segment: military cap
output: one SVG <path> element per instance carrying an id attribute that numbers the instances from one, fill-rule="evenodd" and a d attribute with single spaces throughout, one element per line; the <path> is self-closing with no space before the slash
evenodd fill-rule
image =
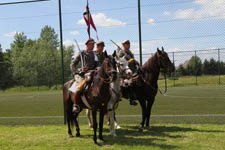
<path id="1" fill-rule="evenodd" d="M 94 39 L 90 38 L 86 41 L 85 45 L 86 44 L 87 45 L 89 43 L 95 43 Z"/>
<path id="2" fill-rule="evenodd" d="M 130 44 L 130 41 L 128 40 L 126 40 L 121 43 L 123 44 Z"/>
<path id="3" fill-rule="evenodd" d="M 98 46 L 100 45 L 105 46 L 104 42 L 102 41 L 100 41 L 95 44 Z"/>

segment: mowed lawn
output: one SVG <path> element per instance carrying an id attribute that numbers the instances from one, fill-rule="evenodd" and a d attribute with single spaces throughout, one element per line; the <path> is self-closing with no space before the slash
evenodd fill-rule
<path id="1" fill-rule="evenodd" d="M 183 87 L 169 88 L 165 96 L 158 94 L 152 112 L 151 124 L 153 128 L 149 131 L 139 132 L 138 127 L 141 120 L 141 111 L 140 106 L 130 106 L 128 100 L 122 100 L 117 111 L 117 119 L 122 128 L 117 131 L 118 136 L 114 138 L 109 135 L 107 124 L 104 125 L 104 135 L 106 142 L 100 142 L 100 146 L 94 145 L 92 139 L 93 131 L 88 130 L 87 122 L 83 112 L 78 122 L 80 122 L 81 134 L 81 138 L 68 138 L 67 131 L 67 126 L 63 126 L 63 110 L 62 95 L 61 91 L 13 93 L 0 93 L 0 149 L 21 149 L 40 150 L 44 149 L 48 150 L 55 149 L 117 149 L 172 149 L 199 149 L 210 149 L 223 150 L 225 146 L 225 86 L 200 86 L 196 87 Z"/>
<path id="2" fill-rule="evenodd" d="M 152 130 L 144 130 L 143 132 L 139 132 L 135 124 L 122 124 L 122 129 L 117 130 L 118 137 L 113 137 L 109 135 L 108 128 L 105 128 L 104 133 L 105 142 L 99 142 L 98 146 L 94 144 L 92 138 L 93 132 L 88 129 L 87 125 L 81 125 L 81 137 L 77 138 L 78 137 L 70 138 L 66 135 L 67 130 L 65 126 L 59 125 L 30 126 L 0 126 L 0 146 L 1 150 L 70 150 L 90 150 L 94 149 L 115 150 L 151 150 L 149 149 L 158 150 L 181 150 L 179 149 L 188 150 L 224 150 L 225 144 L 225 125 L 211 125 L 205 124 L 201 125 L 179 124 L 154 124 Z"/>

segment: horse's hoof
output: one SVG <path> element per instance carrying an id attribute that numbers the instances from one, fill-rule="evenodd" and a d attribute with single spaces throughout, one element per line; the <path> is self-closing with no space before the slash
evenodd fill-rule
<path id="1" fill-rule="evenodd" d="M 92 126 L 90 129 L 92 132 L 94 130 Z"/>
<path id="2" fill-rule="evenodd" d="M 140 132 L 143 132 L 143 126 L 140 126 L 139 129 Z"/>
<path id="3" fill-rule="evenodd" d="M 80 133 L 78 133 L 77 132 L 76 137 L 80 137 Z"/>
<path id="4" fill-rule="evenodd" d="M 151 126 L 147 126 L 146 128 L 147 130 L 151 130 L 153 128 Z"/>
<path id="5" fill-rule="evenodd" d="M 116 129 L 120 129 L 122 128 L 118 125 L 117 124 Z"/>
<path id="6" fill-rule="evenodd" d="M 69 138 L 73 138 L 73 135 L 69 135 Z"/>
<path id="7" fill-rule="evenodd" d="M 97 139 L 94 139 L 94 144 L 98 145 Z"/>
<path id="8" fill-rule="evenodd" d="M 103 137 L 99 137 L 100 140 L 104 142 L 104 141 Z"/>

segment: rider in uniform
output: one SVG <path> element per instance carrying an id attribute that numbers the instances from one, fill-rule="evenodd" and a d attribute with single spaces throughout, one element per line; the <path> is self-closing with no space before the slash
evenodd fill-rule
<path id="1" fill-rule="evenodd" d="M 131 70 L 132 70 L 133 74 L 133 76 L 139 75 L 138 74 L 138 65 L 139 65 L 137 61 L 134 60 L 134 56 L 130 49 L 130 42 L 131 41 L 127 40 L 122 43 L 123 47 L 123 49 L 120 49 L 119 52 L 118 56 L 121 58 L 123 58 L 127 60 L 128 61 L 128 65 Z M 133 88 L 134 87 L 129 86 L 128 88 L 130 103 L 132 105 L 137 105 L 136 101 L 135 103 L 136 96 L 135 92 Z"/>
<path id="2" fill-rule="evenodd" d="M 96 43 L 97 48 L 95 52 L 95 56 L 97 60 L 98 64 L 99 67 L 103 62 L 105 57 L 103 52 L 105 45 L 103 41 L 100 41 Z"/>
<path id="3" fill-rule="evenodd" d="M 94 49 L 95 41 L 91 38 L 87 40 L 85 44 L 86 44 L 86 50 L 82 51 L 76 56 L 74 60 L 73 59 L 70 66 L 72 71 L 74 75 L 75 73 L 74 79 L 75 77 L 75 91 L 69 90 L 72 91 L 74 94 L 75 92 L 74 101 L 76 104 L 77 102 L 77 100 L 80 94 L 80 93 L 84 87 L 85 84 L 88 79 L 87 80 L 86 76 L 90 71 L 95 69 L 97 65 L 97 63 L 95 59 L 95 55 L 93 49 Z M 83 58 L 83 68 L 80 70 L 77 68 L 79 63 L 81 66 L 81 62 Z M 81 60 L 81 56 L 82 54 L 82 58 Z M 89 77 L 90 78 L 91 74 Z"/>

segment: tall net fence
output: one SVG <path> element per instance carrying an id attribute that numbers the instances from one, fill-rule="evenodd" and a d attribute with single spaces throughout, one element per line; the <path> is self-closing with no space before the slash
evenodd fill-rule
<path id="1" fill-rule="evenodd" d="M 225 61 L 224 63 L 225 57 L 225 50 L 223 47 L 222 49 L 218 48 L 219 49 L 199 50 L 187 51 L 183 51 L 169 52 L 168 55 L 172 63 L 174 63 L 176 69 L 174 73 L 169 73 L 168 76 L 168 86 L 174 87 L 179 86 L 188 86 L 209 85 L 224 85 L 225 81 Z M 154 53 L 148 53 L 150 54 L 145 54 L 144 53 L 143 58 L 145 61 L 149 59 Z M 161 87 L 164 86 L 164 79 L 163 74 L 160 78 L 159 84 Z"/>
<path id="2" fill-rule="evenodd" d="M 156 103 L 153 108 L 153 123 L 160 123 L 224 123 L 224 100 L 225 70 L 224 66 L 225 58 L 225 31 L 224 33 L 225 20 L 224 1 L 196 0 L 141 0 L 141 24 L 143 63 L 147 61 L 156 51 L 157 47 L 163 47 L 176 67 L 176 72 L 171 74 L 167 74 L 168 78 L 167 80 L 169 88 L 168 93 L 171 97 L 158 94 Z M 14 61 L 10 57 L 5 61 L 0 61 L 0 124 L 56 124 L 54 123 L 62 124 L 63 113 L 61 88 L 62 80 L 61 62 L 59 45 L 53 46 L 46 42 L 49 40 L 42 40 L 41 44 L 37 42 L 44 37 L 40 35 L 42 29 L 47 25 L 54 29 L 55 42 L 59 40 L 55 33 L 59 35 L 58 17 L 58 1 L 53 0 L 47 3 L 33 4 L 22 7 L 15 6 L 5 7 L 1 7 L 1 14 L 0 43 L 3 49 L 2 52 L 10 55 L 10 53 L 14 47 L 10 46 L 16 40 L 12 37 L 17 33 L 23 33 L 27 37 L 28 47 L 18 49 L 24 52 L 20 60 Z M 138 9 L 137 1 L 133 0 L 116 0 L 112 1 L 98 0 L 89 0 L 89 7 L 98 32 L 99 39 L 105 42 L 107 52 L 111 55 L 117 47 L 109 40 L 115 41 L 118 45 L 122 47 L 122 41 L 126 40 L 130 40 L 131 44 L 131 50 L 135 55 L 136 60 L 140 59 L 139 50 Z M 72 46 L 64 59 L 65 81 L 72 79 L 71 71 L 69 67 L 72 56 L 77 54 L 78 49 L 74 41 L 76 38 L 81 49 L 85 49 L 85 42 L 88 38 L 87 27 L 83 19 L 83 13 L 86 6 L 86 1 L 62 0 L 63 35 L 65 49 Z M 137 123 L 141 118 L 141 109 L 136 107 L 129 106 L 128 101 L 123 100 L 117 110 L 118 119 L 120 123 Z M 159 81 L 160 88 L 164 88 L 164 82 L 162 74 Z M 95 31 L 91 29 L 91 37 L 97 40 Z M 45 30 L 45 36 L 50 30 Z M 82 122 L 86 123 L 85 116 Z"/>
<path id="3" fill-rule="evenodd" d="M 170 60 L 175 64 L 176 70 L 174 73 L 168 73 L 168 86 L 174 87 L 179 86 L 218 85 L 225 85 L 225 49 L 212 49 L 210 50 L 180 51 L 168 53 Z M 4 75 L 3 80 L 0 81 L 0 85 L 1 89 L 7 88 L 11 88 L 17 91 L 22 91 L 30 88 L 32 91 L 39 90 L 54 90 L 61 89 L 61 61 L 60 57 L 55 59 L 40 60 L 36 59 L 32 60 L 32 62 L 25 60 L 21 62 L 12 63 L 8 62 L 0 62 L 1 65 L 5 72 Z M 67 81 L 73 78 L 70 69 L 70 65 L 71 59 L 65 61 L 64 67 L 65 71 L 65 80 Z M 149 59 L 155 53 L 143 54 L 143 61 Z M 163 76 L 160 76 L 159 86 L 164 86 Z"/>

